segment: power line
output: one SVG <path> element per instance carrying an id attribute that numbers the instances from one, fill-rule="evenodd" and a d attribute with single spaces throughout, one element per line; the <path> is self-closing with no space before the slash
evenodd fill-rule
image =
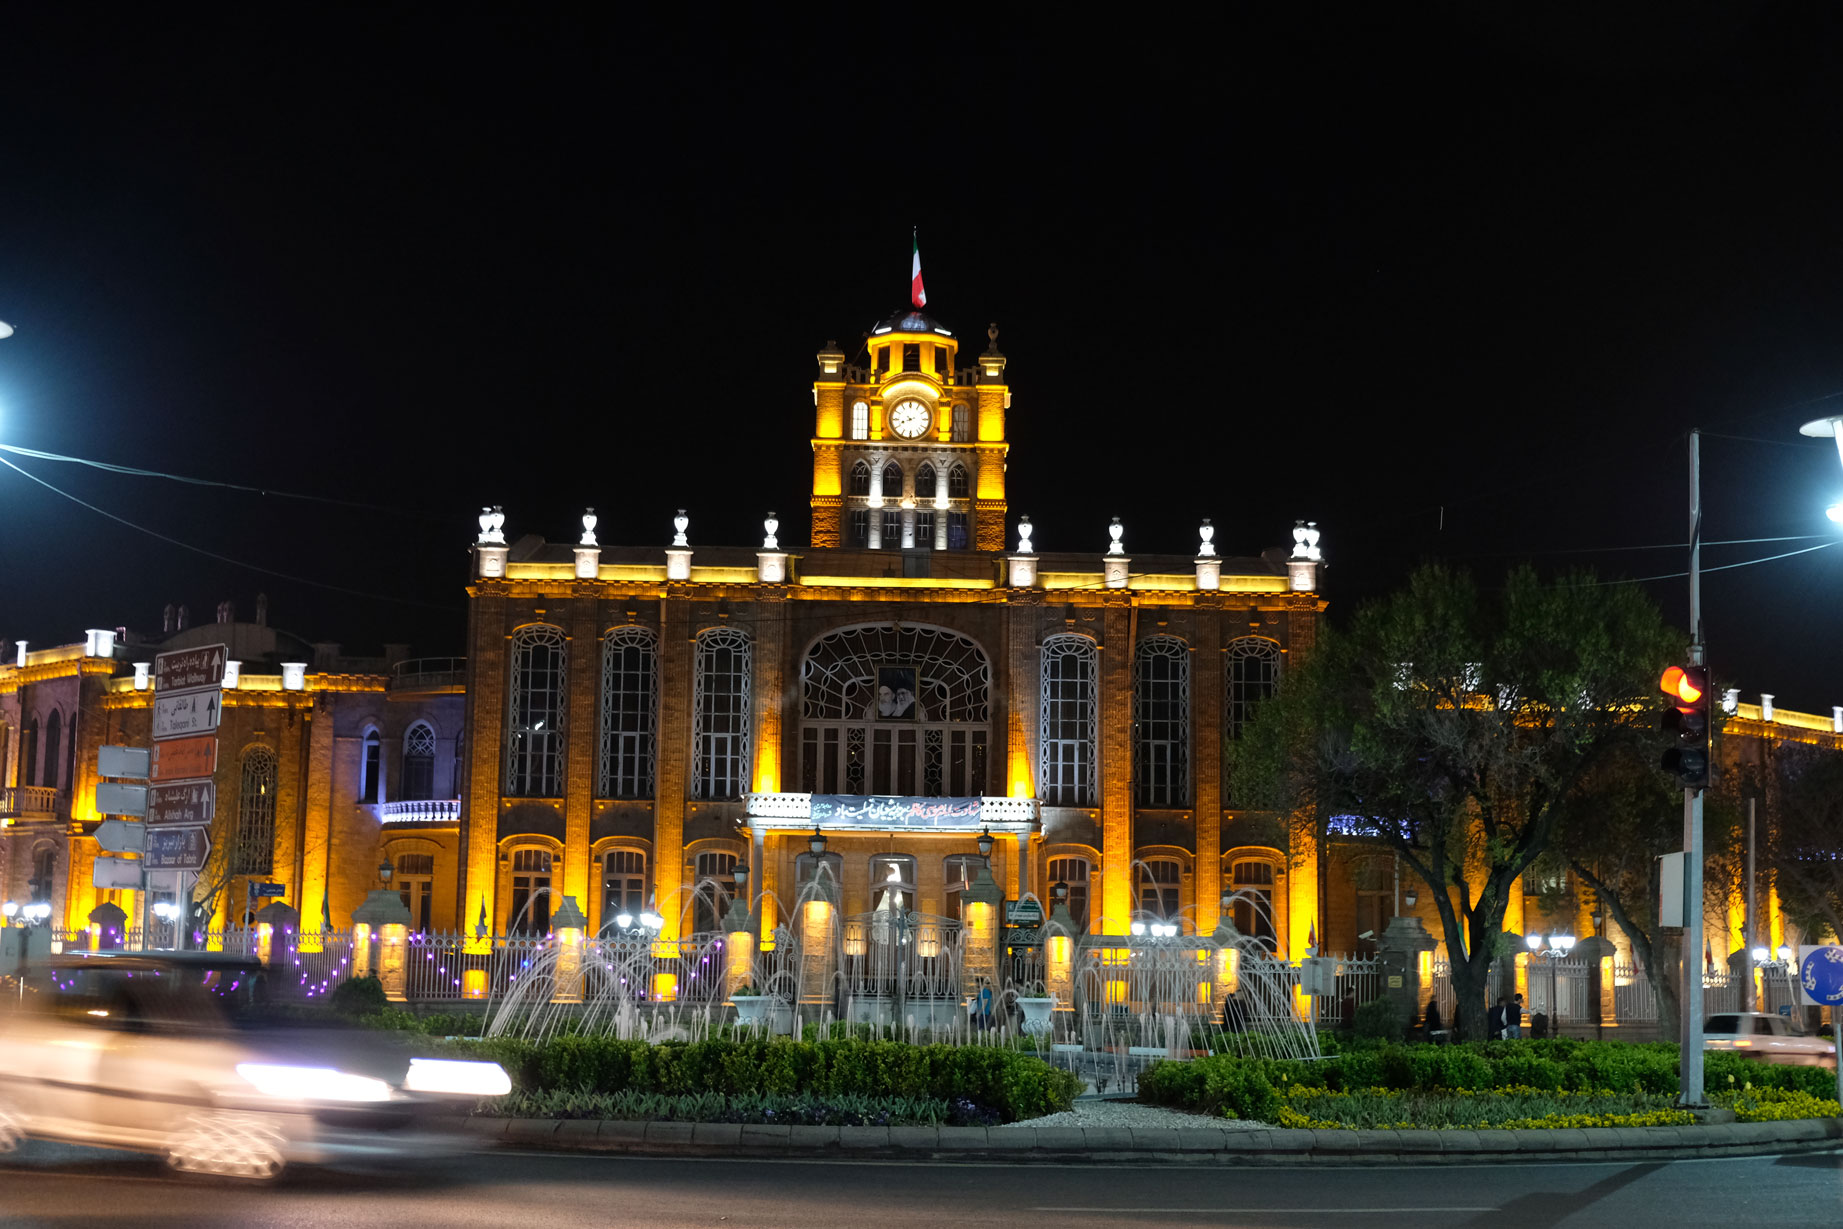
<path id="1" fill-rule="evenodd" d="M 1704 574 L 1771 562 L 1828 548 L 1839 544 L 1838 540 L 1834 539 L 1809 547 L 1762 558 L 1698 569 Z M 1687 577 L 1690 573 L 1686 570 L 1681 572 L 1634 578 L 1626 578 L 1581 582 L 1580 588 L 1613 584 L 1642 583 L 1661 580 Z"/>
<path id="2" fill-rule="evenodd" d="M 30 473 L 4 457 L 0 457 L 0 463 L 53 492 L 112 521 L 161 541 L 224 563 L 307 586 L 375 600 L 386 601 L 452 612 L 453 607 L 414 599 L 374 593 L 301 577 L 246 562 L 199 547 L 135 523 L 85 501 Z"/>

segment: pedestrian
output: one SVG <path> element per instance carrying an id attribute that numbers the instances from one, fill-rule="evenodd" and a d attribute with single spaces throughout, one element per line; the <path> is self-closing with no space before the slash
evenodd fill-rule
<path id="1" fill-rule="evenodd" d="M 1507 1014 L 1506 1001 L 1503 996 L 1499 996 L 1495 1005 L 1490 1008 L 1487 1019 L 1487 1039 L 1492 1040 L 1503 1039 L 1505 1032 Z"/>
<path id="2" fill-rule="evenodd" d="M 987 1030 L 993 1027 L 993 995 L 989 980 L 980 977 L 975 998 L 975 1008 L 974 1023 L 976 1028 Z"/>
<path id="3" fill-rule="evenodd" d="M 1519 1039 L 1522 1033 L 1523 999 L 1522 995 L 1516 994 L 1507 1009 L 1505 1019 L 1505 1036 L 1510 1039 Z"/>
<path id="4" fill-rule="evenodd" d="M 1246 1031 L 1248 1024 L 1248 1013 L 1238 991 L 1229 995 L 1224 1002 L 1222 1024 L 1225 1033 L 1238 1033 Z"/>
<path id="5" fill-rule="evenodd" d="M 1430 999 L 1425 1010 L 1423 1025 L 1425 1039 L 1430 1043 L 1441 1039 L 1444 1035 L 1443 1023 L 1436 999 Z"/>

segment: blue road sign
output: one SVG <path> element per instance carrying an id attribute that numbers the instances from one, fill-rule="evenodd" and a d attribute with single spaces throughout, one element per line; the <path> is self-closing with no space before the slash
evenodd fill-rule
<path id="1" fill-rule="evenodd" d="M 1843 1006 L 1843 946 L 1827 945 L 1808 951 L 1801 964 L 1800 977 L 1806 996 L 1817 1004 L 1833 1007 Z"/>

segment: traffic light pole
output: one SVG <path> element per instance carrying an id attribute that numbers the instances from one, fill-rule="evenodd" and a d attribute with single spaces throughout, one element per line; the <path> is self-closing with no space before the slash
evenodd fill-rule
<path id="1" fill-rule="evenodd" d="M 1701 789 L 1684 788 L 1684 857 L 1682 969 L 1681 982 L 1680 1105 L 1696 1108 L 1705 1105 L 1703 1019 L 1704 1011 L 1702 956 L 1694 940 L 1703 937 L 1703 797 Z M 1699 431 L 1689 432 L 1689 506 L 1690 540 L 1689 581 L 1690 663 L 1705 665 L 1702 630 L 1699 567 L 1701 528 L 1699 481 Z"/>

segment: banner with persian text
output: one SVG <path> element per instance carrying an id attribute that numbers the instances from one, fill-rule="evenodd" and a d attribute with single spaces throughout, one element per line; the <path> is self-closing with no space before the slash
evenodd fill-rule
<path id="1" fill-rule="evenodd" d="M 979 797 L 923 797 L 814 794 L 811 800 L 811 819 L 816 826 L 946 830 L 973 829 L 982 826 L 983 799 Z"/>

